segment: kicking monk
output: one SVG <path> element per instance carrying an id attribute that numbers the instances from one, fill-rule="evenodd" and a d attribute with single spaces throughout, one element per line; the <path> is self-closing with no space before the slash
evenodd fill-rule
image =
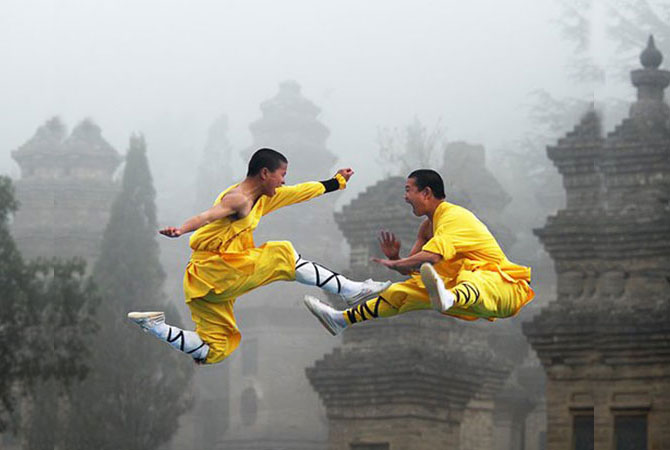
<path id="1" fill-rule="evenodd" d="M 288 241 L 268 242 L 256 248 L 253 239 L 253 231 L 258 225 L 261 217 L 282 207 L 312 199 L 325 193 L 343 189 L 354 172 L 349 168 L 339 170 L 332 179 L 319 182 L 308 182 L 290 186 L 284 186 L 288 165 L 287 159 L 277 151 L 264 148 L 255 152 L 249 162 L 247 176 L 243 181 L 228 188 L 219 195 L 211 208 L 189 219 L 180 227 L 166 227 L 158 232 L 173 239 L 195 230 L 189 241 L 193 251 L 184 276 L 185 299 L 190 309 L 196 332 L 165 324 L 164 312 L 130 312 L 127 317 L 146 331 L 192 357 L 196 363 L 214 364 L 222 361 L 238 347 L 241 337 L 232 309 L 236 298 L 258 287 L 277 281 L 294 281 L 318 287 L 329 293 L 338 294 L 347 302 L 358 302 L 372 298 L 391 285 L 370 280 L 362 282 L 352 281 L 320 265 L 302 258 Z"/>
<path id="2" fill-rule="evenodd" d="M 343 311 L 339 311 L 311 296 L 305 296 L 305 304 L 331 334 L 336 335 L 353 324 L 379 318 L 389 317 L 415 310 L 434 309 L 446 315 L 468 320 L 503 318 L 513 316 L 535 296 L 529 284 L 531 269 L 509 261 L 488 229 L 473 213 L 462 207 L 446 202 L 443 180 L 436 171 L 423 169 L 412 172 L 408 177 L 405 187 L 405 201 L 411 205 L 414 215 L 427 217 L 419 227 L 417 239 L 407 258 L 399 258 L 400 243 L 391 232 L 382 231 L 379 239 L 381 248 L 387 259 L 372 258 L 374 261 L 388 268 L 410 276 L 409 280 L 393 284 L 376 298 L 357 304 L 349 303 L 352 307 Z"/>

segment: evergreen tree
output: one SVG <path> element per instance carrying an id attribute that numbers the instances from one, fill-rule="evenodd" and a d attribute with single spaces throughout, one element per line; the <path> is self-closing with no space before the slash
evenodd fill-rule
<path id="1" fill-rule="evenodd" d="M 22 431 L 29 448 L 33 448 L 30 439 L 46 437 L 47 448 L 52 448 L 58 429 L 57 410 L 69 386 L 85 377 L 89 352 L 86 344 L 93 329 L 91 318 L 97 299 L 93 285 L 85 277 L 85 266 L 82 260 L 61 261 L 56 259 L 31 263 L 24 262 L 9 231 L 10 216 L 18 208 L 10 178 L 0 176 L 0 284 L 2 291 L 0 298 L 0 432 L 11 426 L 13 432 Z M 21 400 L 24 408 L 20 421 L 15 409 Z M 42 424 L 40 433 L 31 434 L 31 430 L 36 423 Z M 49 386 L 49 399 L 43 396 L 44 386 Z"/>
<path id="2" fill-rule="evenodd" d="M 189 382 L 193 372 L 193 362 L 188 358 L 146 336 L 127 321 L 126 315 L 129 310 L 163 309 L 172 322 L 178 317 L 176 310 L 165 299 L 162 289 L 165 276 L 160 264 L 156 222 L 155 193 L 146 155 L 144 137 L 132 136 L 127 155 L 121 191 L 113 204 L 110 219 L 103 238 L 102 251 L 93 271 L 93 276 L 100 289 L 103 300 L 97 315 L 99 330 L 95 340 L 91 374 L 75 393 L 72 405 L 73 412 L 64 447 L 70 449 L 97 449 L 151 450 L 168 441 L 176 430 L 179 416 L 190 408 L 191 400 Z"/>
<path id="3" fill-rule="evenodd" d="M 2 176 L 0 180 L 0 285 L 3 291 L 0 297 L 0 407 L 0 431 L 4 431 L 10 423 L 18 400 L 17 396 L 16 383 L 26 375 L 26 367 L 21 358 L 21 351 L 27 351 L 24 338 L 25 330 L 24 326 L 28 323 L 30 318 L 27 311 L 29 294 L 27 289 L 30 284 L 30 275 L 12 238 L 9 231 L 9 224 L 12 214 L 18 208 L 10 178 Z"/>

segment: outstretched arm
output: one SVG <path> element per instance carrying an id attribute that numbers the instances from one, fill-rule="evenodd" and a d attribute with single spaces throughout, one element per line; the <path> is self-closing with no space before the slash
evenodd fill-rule
<path id="1" fill-rule="evenodd" d="M 349 168 L 345 168 L 338 171 L 332 179 L 319 182 L 306 182 L 291 186 L 283 186 L 276 189 L 276 193 L 265 201 L 262 214 L 265 215 L 282 207 L 306 201 L 319 196 L 325 193 L 345 188 L 348 180 L 355 172 Z"/>
<path id="2" fill-rule="evenodd" d="M 243 204 L 245 200 L 243 196 L 235 194 L 228 194 L 223 197 L 221 201 L 209 209 L 201 213 L 190 218 L 179 228 L 173 227 L 166 227 L 160 230 L 159 233 L 168 237 L 175 238 L 187 233 L 194 231 L 207 224 L 234 214 L 238 211 Z"/>

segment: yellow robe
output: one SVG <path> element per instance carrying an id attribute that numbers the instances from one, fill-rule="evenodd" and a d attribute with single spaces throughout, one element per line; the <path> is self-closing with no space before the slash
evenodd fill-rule
<path id="1" fill-rule="evenodd" d="M 490 320 L 515 315 L 527 303 L 532 300 L 534 294 L 529 285 L 531 273 L 530 268 L 518 265 L 509 261 L 488 229 L 473 213 L 457 205 L 444 202 L 438 206 L 433 216 L 433 236 L 421 249 L 442 255 L 442 260 L 433 266 L 446 285 L 456 296 L 456 303 L 445 314 L 468 320 L 483 318 Z M 386 291 L 380 295 L 401 312 L 430 308 L 430 301 L 419 274 L 413 274 L 409 280 L 393 285 Z"/>
<path id="2" fill-rule="evenodd" d="M 192 319 L 196 325 L 196 331 L 210 347 L 206 363 L 220 362 L 238 347 L 241 336 L 234 317 L 233 306 L 237 297 L 258 287 L 280 280 L 290 281 L 295 279 L 295 254 L 292 244 L 287 241 L 268 242 L 259 247 L 254 246 L 253 231 L 259 224 L 261 217 L 282 207 L 306 201 L 323 194 L 326 188 L 319 182 L 308 182 L 290 186 L 278 187 L 274 196 L 270 197 L 263 195 L 256 202 L 247 216 L 238 220 L 229 217 L 214 221 L 199 228 L 190 238 L 192 255 L 186 269 L 183 282 L 186 303 L 190 306 Z M 339 173 L 336 177 L 342 190 L 346 186 L 346 180 Z M 214 203 L 216 205 L 236 184 L 228 188 L 219 195 Z"/>

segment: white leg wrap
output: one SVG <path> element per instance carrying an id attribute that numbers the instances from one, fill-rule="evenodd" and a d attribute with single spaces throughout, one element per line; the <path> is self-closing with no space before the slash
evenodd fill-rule
<path id="1" fill-rule="evenodd" d="M 354 295 L 361 291 L 362 283 L 349 280 L 345 277 L 319 264 L 306 260 L 299 255 L 296 255 L 296 281 L 311 286 L 316 286 L 329 293 L 347 296 Z"/>
<path id="2" fill-rule="evenodd" d="M 177 327 L 164 324 L 168 330 L 164 340 L 174 348 L 190 355 L 197 361 L 205 361 L 209 349 L 208 345 L 203 342 L 198 334 L 192 331 L 187 330 L 183 330 Z"/>
<path id="3" fill-rule="evenodd" d="M 209 348 L 207 344 L 203 342 L 197 333 L 166 324 L 163 317 L 148 323 L 143 328 L 148 332 L 178 350 L 190 355 L 195 360 L 199 362 L 204 362 L 206 358 Z"/>

